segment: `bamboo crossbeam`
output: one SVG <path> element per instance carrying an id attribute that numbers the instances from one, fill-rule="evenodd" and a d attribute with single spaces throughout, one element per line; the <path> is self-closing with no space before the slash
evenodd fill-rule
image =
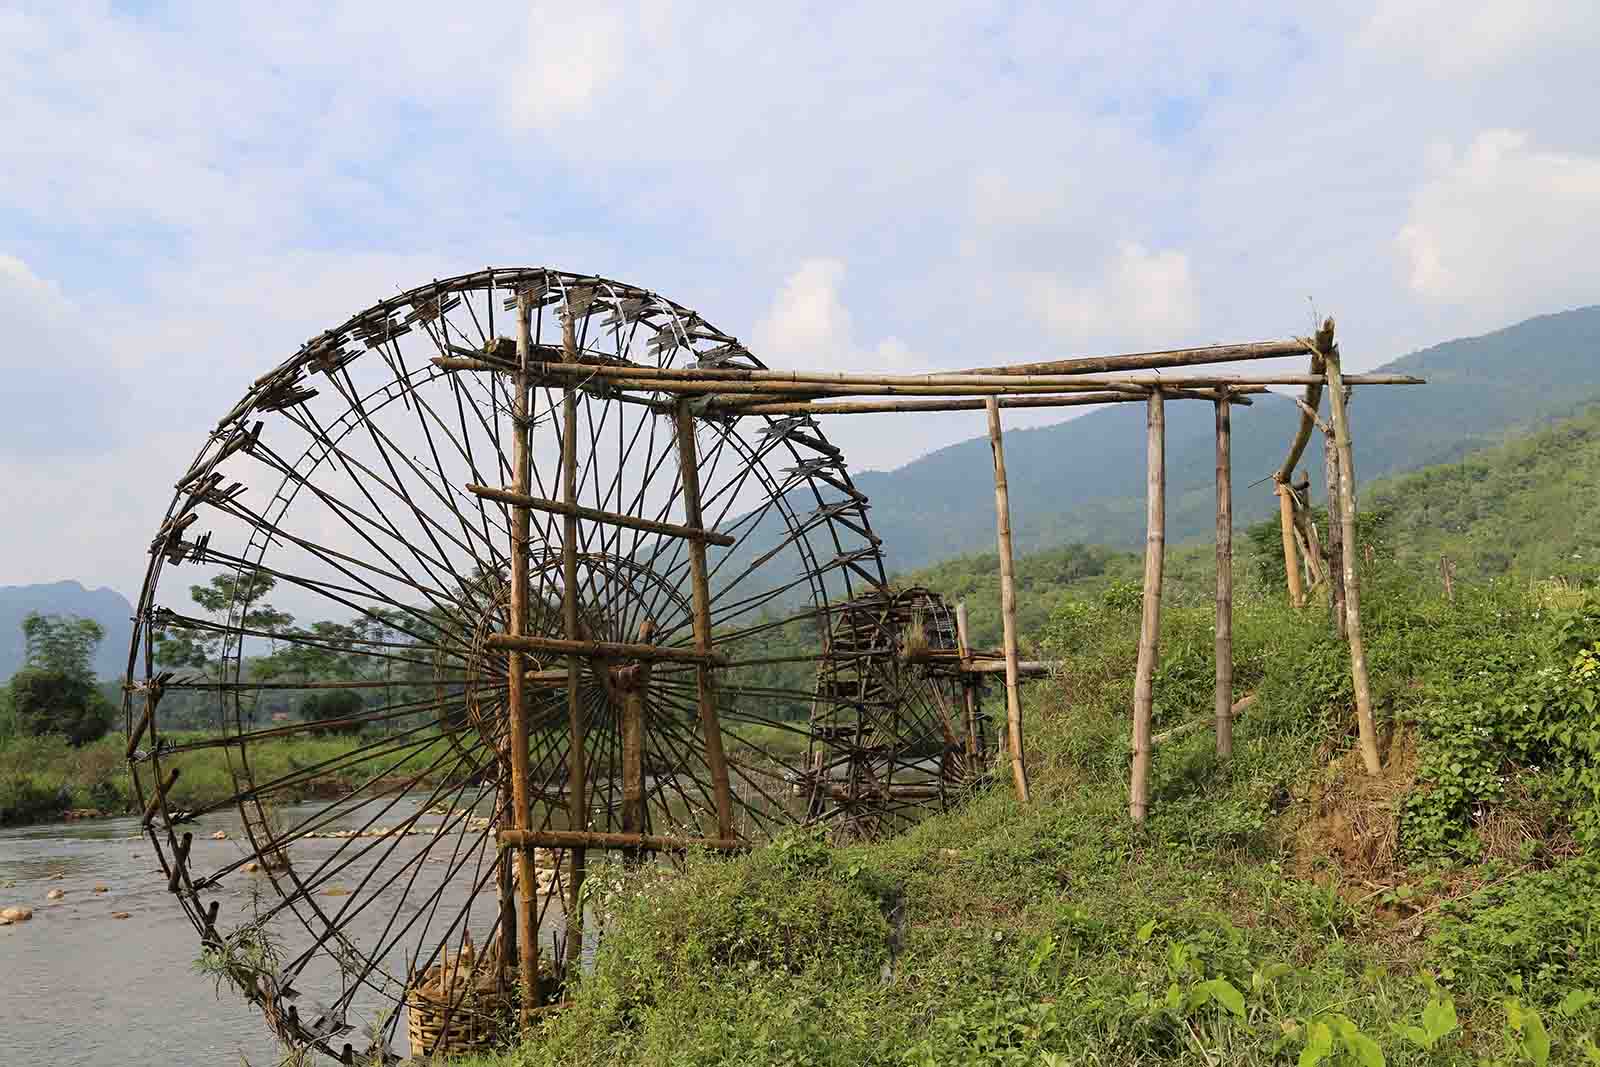
<path id="1" fill-rule="evenodd" d="M 982 410 L 987 402 L 982 398 L 960 399 L 899 400 L 825 403 L 817 402 L 760 402 L 749 404 L 733 404 L 721 396 L 708 405 L 708 412 L 747 415 L 819 415 L 906 412 L 944 412 Z M 1096 392 L 1060 396 L 1004 396 L 998 400 L 1000 408 L 1059 408 L 1145 401 L 1145 394 Z M 1228 402 L 1250 407 L 1249 394 L 1260 394 L 1268 391 L 1266 386 L 1252 386 L 1229 392 Z M 1212 392 L 1185 390 L 1167 391 L 1168 399 L 1191 399 L 1215 402 L 1218 394 Z"/>
<path id="2" fill-rule="evenodd" d="M 1295 338 L 1281 341 L 1219 345 L 1099 357 L 1084 357 L 1061 360 L 1013 364 L 984 368 L 972 368 L 962 373 L 1003 375 L 1034 374 L 1106 373 L 1124 370 L 1167 368 L 1303 355 L 1307 349 L 1306 340 Z"/>
<path id="3" fill-rule="evenodd" d="M 650 533 L 701 541 L 723 547 L 731 547 L 737 542 L 734 537 L 712 531 L 601 510 L 532 496 L 511 490 L 468 483 L 467 490 L 475 495 L 503 503 L 530 508 L 537 511 L 609 524 Z"/>
<path id="4" fill-rule="evenodd" d="M 675 836 L 589 831 L 533 830 L 501 830 L 497 837 L 500 848 L 578 848 L 623 849 L 677 852 L 699 849 L 728 852 L 747 851 L 751 845 L 733 838 L 679 837 Z"/>

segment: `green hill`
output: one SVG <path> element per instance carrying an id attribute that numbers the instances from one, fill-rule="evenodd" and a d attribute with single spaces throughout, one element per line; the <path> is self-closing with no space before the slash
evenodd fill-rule
<path id="1" fill-rule="evenodd" d="M 1351 409 L 1357 444 L 1357 471 L 1363 480 L 1457 459 L 1513 432 L 1571 414 L 1600 395 L 1600 305 L 1535 318 L 1483 336 L 1450 341 L 1397 359 L 1380 369 L 1426 377 L 1428 386 L 1359 390 Z M 1020 553 L 1076 543 L 1137 547 L 1143 538 L 1144 410 L 1138 405 L 1117 405 L 1056 426 L 1007 432 L 1006 447 L 1015 540 Z M 872 501 L 872 528 L 883 538 L 891 567 L 908 570 L 991 546 L 994 522 L 986 501 L 992 475 L 987 438 L 976 438 L 936 451 L 892 472 L 862 472 L 854 482 Z M 1168 413 L 1169 523 L 1174 542 L 1202 535 L 1212 526 L 1212 414 L 1208 404 L 1174 403 Z M 1271 505 L 1270 486 L 1249 484 L 1270 474 L 1281 461 L 1299 416 L 1289 398 L 1269 395 L 1235 416 L 1233 445 L 1238 514 L 1264 513 Z"/>

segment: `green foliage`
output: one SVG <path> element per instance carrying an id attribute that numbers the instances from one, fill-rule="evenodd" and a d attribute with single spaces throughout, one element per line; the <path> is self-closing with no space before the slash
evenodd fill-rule
<path id="1" fill-rule="evenodd" d="M 316 690 L 301 703 L 301 716 L 308 721 L 328 722 L 353 718 L 361 715 L 365 710 L 365 704 L 359 692 L 349 689 Z M 356 722 L 352 723 L 339 723 L 324 727 L 318 732 L 329 733 L 360 734 L 364 724 Z"/>
<path id="2" fill-rule="evenodd" d="M 18 732 L 29 735 L 61 734 L 72 744 L 81 746 L 105 735 L 111 720 L 112 708 L 94 684 L 92 677 L 40 667 L 29 667 L 15 674 L 9 684 L 9 697 Z"/>
<path id="3" fill-rule="evenodd" d="M 94 672 L 91 665 L 95 651 L 104 637 L 104 628 L 92 619 L 41 614 L 31 611 L 21 623 L 26 645 L 26 664 L 28 668 L 92 680 Z"/>

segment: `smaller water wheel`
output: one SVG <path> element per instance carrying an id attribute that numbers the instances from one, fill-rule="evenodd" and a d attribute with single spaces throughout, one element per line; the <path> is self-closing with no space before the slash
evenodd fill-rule
<path id="1" fill-rule="evenodd" d="M 986 761 L 987 739 L 973 687 L 960 672 L 961 649 L 955 615 L 937 593 L 915 586 L 906 590 L 874 592 L 849 600 L 832 615 L 825 657 L 819 666 L 804 784 L 809 817 L 852 835 L 876 835 L 901 829 L 932 807 L 944 808 L 975 781 Z"/>

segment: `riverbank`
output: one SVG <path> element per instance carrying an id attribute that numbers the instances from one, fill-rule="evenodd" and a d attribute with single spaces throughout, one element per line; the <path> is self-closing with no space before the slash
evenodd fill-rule
<path id="1" fill-rule="evenodd" d="M 1589 849 L 1600 834 L 1600 597 L 1567 587 L 1506 583 L 1441 595 L 1433 587 L 1377 566 L 1366 575 L 1363 603 L 1387 764 L 1381 778 L 1366 777 L 1354 745 L 1348 658 L 1321 611 L 1291 612 L 1275 588 L 1241 594 L 1235 625 L 1237 686 L 1258 698 L 1237 724 L 1232 760 L 1219 762 L 1208 730 L 1181 731 L 1156 749 L 1150 823 L 1137 829 L 1127 819 L 1128 714 L 1139 611 L 1114 595 L 1064 603 L 1042 638 L 1067 667 L 1028 696 L 1033 803 L 1019 806 L 1003 786 L 894 840 L 839 848 L 802 833 L 733 861 L 696 855 L 679 874 L 595 872 L 595 882 L 614 877 L 595 966 L 573 989 L 571 1005 L 521 1045 L 481 1065 L 687 1064 L 998 1065 L 1278 1064 L 1600 1063 L 1600 868 Z M 1213 667 L 1210 598 L 1178 596 L 1168 605 L 1156 691 L 1158 733 L 1211 716 Z"/>
<path id="2" fill-rule="evenodd" d="M 0 826 L 72 819 L 127 814 L 132 805 L 123 737 L 115 733 L 76 749 L 57 736 L 0 739 Z M 349 789 L 378 775 L 400 773 L 393 758 L 343 759 L 364 743 L 359 738 L 341 737 L 314 738 L 300 737 L 263 741 L 251 749 L 257 781 L 267 781 L 327 763 L 325 770 L 281 791 L 278 801 L 288 803 Z M 182 774 L 171 795 L 173 805 L 194 808 L 221 801 L 237 792 L 224 748 L 198 750 L 181 755 Z M 428 749 L 405 761 L 424 768 Z"/>

